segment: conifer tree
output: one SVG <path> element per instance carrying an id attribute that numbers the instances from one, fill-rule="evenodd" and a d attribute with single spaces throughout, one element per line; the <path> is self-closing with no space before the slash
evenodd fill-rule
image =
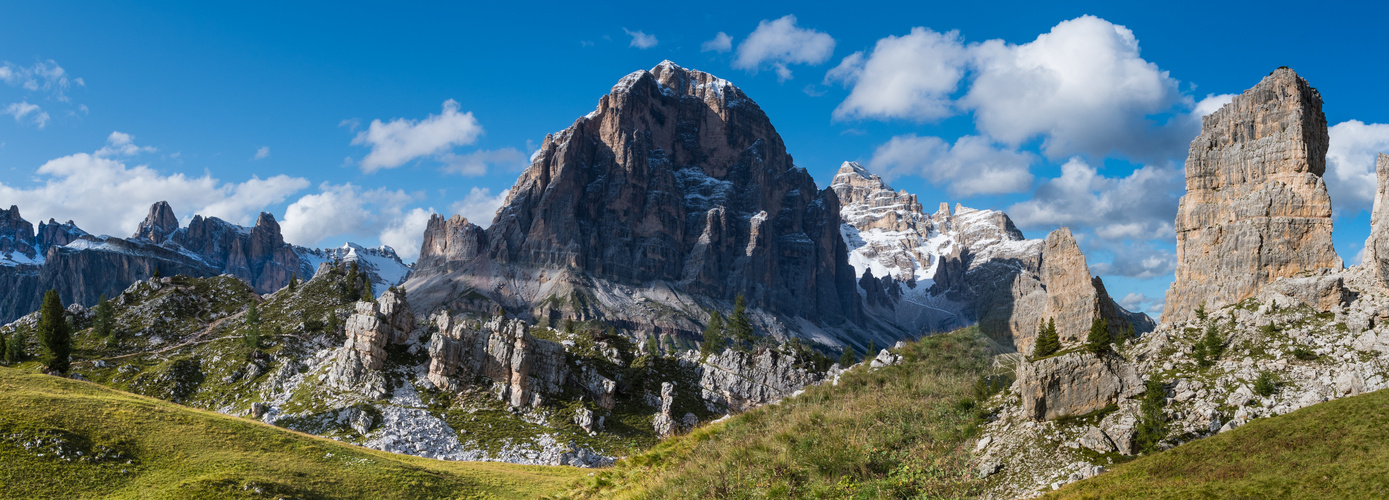
<path id="1" fill-rule="evenodd" d="M 703 342 L 701 345 L 701 358 L 707 358 L 708 355 L 722 352 L 727 342 L 724 319 L 721 313 L 716 310 L 710 312 L 710 317 L 703 335 Z"/>
<path id="2" fill-rule="evenodd" d="M 1208 354 L 1212 360 L 1218 359 L 1223 354 L 1224 348 L 1224 340 L 1219 335 L 1218 328 L 1212 323 L 1207 326 L 1203 341 L 1206 345 L 1206 349 Z"/>
<path id="3" fill-rule="evenodd" d="M 114 309 L 104 293 L 99 298 L 98 302 L 95 308 L 95 316 L 93 324 L 93 331 L 96 337 L 108 339 L 112 336 L 114 325 Z"/>
<path id="4" fill-rule="evenodd" d="M 1044 322 L 1040 328 L 1034 351 L 1034 357 L 1043 357 L 1056 353 L 1060 348 L 1060 344 L 1059 337 L 1054 325 L 1054 321 L 1048 322 Z"/>
<path id="5" fill-rule="evenodd" d="M 865 359 L 869 359 L 877 357 L 878 351 L 873 340 L 870 339 L 865 350 Z"/>
<path id="6" fill-rule="evenodd" d="M 254 349 L 258 348 L 260 343 L 260 316 L 258 311 L 258 307 L 255 301 L 252 301 L 246 314 L 244 320 L 244 325 L 243 342 L 248 346 Z"/>
<path id="7" fill-rule="evenodd" d="M 355 260 L 350 263 L 346 278 L 346 289 L 344 295 L 350 300 L 354 300 L 360 297 L 359 282 L 359 267 Z"/>
<path id="8" fill-rule="evenodd" d="M 566 318 L 564 322 L 564 331 L 567 333 L 574 333 L 574 322 L 572 318 Z"/>
<path id="9" fill-rule="evenodd" d="M 362 301 L 371 302 L 376 300 L 373 293 L 372 287 L 369 283 L 364 286 L 363 287 L 361 299 Z"/>
<path id="10" fill-rule="evenodd" d="M 14 363 L 22 361 L 27 357 L 26 348 L 28 341 L 27 328 L 17 328 L 9 339 L 5 351 L 5 361 L 9 363 Z"/>
<path id="11" fill-rule="evenodd" d="M 43 362 L 50 372 L 63 374 L 67 372 L 70 364 L 71 338 L 70 327 L 64 316 L 64 308 L 56 290 L 49 290 L 45 295 L 40 311 L 40 316 L 38 324 L 38 336 L 44 352 Z"/>
<path id="12" fill-rule="evenodd" d="M 288 290 L 292 292 L 296 291 L 298 281 L 297 279 L 297 275 L 291 274 L 291 278 L 287 286 Z"/>
<path id="13" fill-rule="evenodd" d="M 8 362 L 8 338 L 3 331 L 0 331 L 0 362 Z"/>
<path id="14" fill-rule="evenodd" d="M 1157 451 L 1157 445 L 1166 437 L 1168 430 L 1164 409 L 1166 402 L 1166 395 L 1165 386 L 1160 380 L 1147 380 L 1146 389 L 1140 405 L 1140 413 L 1138 421 L 1135 427 L 1135 436 L 1137 444 L 1141 452 L 1146 453 Z"/>
<path id="15" fill-rule="evenodd" d="M 753 334 L 753 329 L 747 314 L 745 300 L 742 294 L 738 294 L 735 300 L 735 306 L 732 314 L 729 318 L 727 323 L 728 335 L 741 346 L 745 344 L 751 344 L 756 340 Z"/>
<path id="16" fill-rule="evenodd" d="M 330 333 L 337 334 L 339 327 L 338 319 L 335 311 L 329 311 L 327 320 L 328 330 Z"/>
<path id="17" fill-rule="evenodd" d="M 857 363 L 857 357 L 852 347 L 852 346 L 846 344 L 844 347 L 838 362 L 841 368 L 847 368 Z"/>
<path id="18" fill-rule="evenodd" d="M 158 279 L 162 278 L 162 273 L 159 267 L 157 266 L 156 266 L 153 271 L 152 276 L 151 274 L 151 279 Z"/>
<path id="19" fill-rule="evenodd" d="M 1110 335 L 1107 323 L 1103 318 L 1094 318 L 1087 338 L 1086 349 L 1093 353 L 1098 354 L 1104 353 L 1110 349 Z"/>

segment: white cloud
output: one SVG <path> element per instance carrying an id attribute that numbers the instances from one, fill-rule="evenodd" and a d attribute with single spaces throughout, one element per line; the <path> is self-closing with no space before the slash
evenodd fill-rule
<path id="1" fill-rule="evenodd" d="M 920 175 L 935 184 L 946 184 L 953 196 L 968 196 L 980 194 L 998 194 L 1026 191 L 1031 185 L 1033 177 L 1028 168 L 1034 158 L 1028 153 L 996 148 L 989 139 L 977 136 L 963 136 L 952 145 L 936 137 L 920 137 L 913 135 L 896 136 L 877 148 L 869 163 L 870 169 L 888 179 L 904 175 Z"/>
<path id="2" fill-rule="evenodd" d="M 733 67 L 752 71 L 756 71 L 763 67 L 771 67 L 782 81 L 789 79 L 793 76 L 788 66 L 792 64 L 804 64 L 817 65 L 826 62 L 832 54 L 836 42 L 830 35 L 812 29 L 800 28 L 794 15 L 788 15 L 773 21 L 761 20 L 758 26 L 738 47 Z"/>
<path id="3" fill-rule="evenodd" d="M 724 53 L 732 50 L 732 37 L 724 32 L 718 32 L 713 38 L 701 44 L 701 52 L 711 52 Z"/>
<path id="4" fill-rule="evenodd" d="M 1204 117 L 1218 110 L 1225 105 L 1230 103 L 1236 94 L 1208 94 L 1207 97 L 1198 102 L 1194 107 L 1192 114 L 1198 117 Z"/>
<path id="5" fill-rule="evenodd" d="M 1126 245 L 1113 249 L 1114 257 L 1111 262 L 1098 262 L 1090 265 L 1091 271 L 1097 275 L 1108 276 L 1120 276 L 1138 279 L 1148 279 L 1168 275 L 1174 272 L 1177 264 L 1175 253 L 1146 243 L 1134 245 Z"/>
<path id="6" fill-rule="evenodd" d="M 451 205 L 451 211 L 462 216 L 472 223 L 484 228 L 489 227 L 497 211 L 505 201 L 509 193 L 509 189 L 501 192 L 495 196 L 491 196 L 491 189 L 473 187 L 465 198 Z"/>
<path id="7" fill-rule="evenodd" d="M 26 117 L 30 117 L 30 121 L 38 128 L 41 129 L 45 127 L 50 118 L 49 114 L 42 110 L 40 106 L 23 101 L 9 104 L 0 114 L 5 114 L 12 115 L 17 123 L 22 123 Z"/>
<path id="8" fill-rule="evenodd" d="M 322 183 L 319 193 L 305 195 L 287 207 L 281 227 L 286 240 L 299 245 L 314 247 L 330 237 L 338 236 L 361 237 L 378 237 L 388 228 L 406 215 L 404 206 L 415 198 L 401 190 L 390 191 L 384 188 L 365 190 L 349 183 L 338 185 Z"/>
<path id="9" fill-rule="evenodd" d="M 1372 208 L 1377 183 L 1376 168 L 1377 153 L 1389 153 L 1389 124 L 1367 124 L 1354 119 L 1329 127 L 1330 140 L 1327 155 L 1327 165 L 1325 179 L 1332 203 L 1338 213 L 1351 214 Z"/>
<path id="10" fill-rule="evenodd" d="M 1174 167 L 1144 166 L 1133 171 L 1129 176 L 1117 179 L 1103 176 L 1079 158 L 1072 158 L 1062 166 L 1062 176 L 1044 182 L 1036 191 L 1032 199 L 1011 206 L 1006 210 L 1020 226 L 1033 228 L 1065 226 L 1094 229 L 1096 235 L 1107 240 L 1137 240 L 1160 239 L 1171 240 L 1175 235 L 1173 227 L 1178 201 L 1185 188 L 1182 171 Z"/>
<path id="11" fill-rule="evenodd" d="M 29 91 L 42 91 L 51 99 L 61 102 L 69 102 L 70 98 L 65 94 L 72 84 L 85 87 L 85 81 L 81 78 L 69 79 L 68 74 L 63 68 L 54 61 L 50 60 L 38 62 L 31 66 L 20 66 L 7 61 L 0 65 L 0 81 L 10 85 L 20 87 Z"/>
<path id="12" fill-rule="evenodd" d="M 644 50 L 657 46 L 659 42 L 654 35 L 649 35 L 641 31 L 632 31 L 624 28 L 624 32 L 630 36 L 631 40 L 629 46 Z"/>
<path id="13" fill-rule="evenodd" d="M 423 234 L 430 218 L 435 212 L 431 209 L 415 208 L 404 215 L 388 224 L 379 237 L 382 244 L 387 245 L 396 250 L 397 255 L 407 262 L 415 260 L 418 256 L 423 240 Z"/>
<path id="14" fill-rule="evenodd" d="M 944 34 L 917 27 L 903 37 L 889 36 L 878 41 L 870 56 L 858 51 L 843 59 L 839 65 L 827 73 L 826 82 L 840 81 L 852 89 L 849 96 L 836 108 L 833 115 L 836 119 L 857 118 L 899 118 L 917 120 L 936 120 L 953 114 L 951 98 L 964 74 L 964 65 L 969 57 L 955 30 Z"/>
<path id="15" fill-rule="evenodd" d="M 1186 113 L 1198 105 L 1179 91 L 1178 82 L 1156 65 L 1141 58 L 1138 41 L 1129 29 L 1092 16 L 1084 16 L 1060 23 L 1031 42 L 1015 46 L 998 39 L 964 45 L 955 31 L 942 34 L 919 27 L 904 36 L 882 38 L 870 54 L 855 53 L 826 75 L 826 81 L 841 81 L 851 86 L 851 93 L 835 111 L 835 118 L 910 119 L 920 121 L 941 119 L 957 112 L 972 112 L 977 131 L 1014 148 L 1040 136 L 1044 154 L 1053 160 L 1077 154 L 1106 155 L 1117 153 L 1143 161 L 1164 161 L 1182 152 L 1199 129 L 1199 121 Z M 954 100 L 960 80 L 969 79 L 964 95 Z M 1214 96 L 1202 105 L 1213 106 L 1221 96 Z"/>
<path id="16" fill-rule="evenodd" d="M 133 141 L 135 136 L 117 131 L 113 131 L 108 137 L 105 144 L 102 148 L 95 152 L 95 155 L 100 157 L 123 156 L 132 156 L 140 153 L 149 152 L 156 152 L 157 148 L 146 146 L 136 146 Z"/>
<path id="17" fill-rule="evenodd" d="M 1119 305 L 1130 311 L 1146 311 L 1154 313 L 1160 313 L 1164 305 L 1165 299 L 1165 295 L 1156 297 L 1149 297 L 1142 293 L 1133 292 L 1126 295 L 1119 301 Z"/>
<path id="18" fill-rule="evenodd" d="M 445 154 L 439 158 L 445 165 L 442 170 L 448 173 L 456 173 L 466 176 L 478 176 L 486 174 L 489 166 L 500 167 L 509 171 L 518 171 L 524 169 L 530 163 L 527 155 L 514 148 L 504 148 L 493 150 L 480 150 L 462 155 Z"/>
<path id="19" fill-rule="evenodd" d="M 269 205 L 281 202 L 309 185 L 308 180 L 281 175 L 263 179 L 254 177 L 242 183 L 223 182 L 206 173 L 200 177 L 190 177 L 180 173 L 165 175 L 145 165 L 130 166 L 112 157 L 127 151 L 139 152 L 149 150 L 132 144 L 128 134 L 114 133 L 99 153 L 80 153 L 50 160 L 37 169 L 39 185 L 24 187 L 0 183 L 0 199 L 19 206 L 29 219 L 35 222 L 52 218 L 61 221 L 72 220 L 89 232 L 122 236 L 132 234 L 153 203 L 164 199 L 186 220 L 197 214 L 219 217 L 238 224 L 250 224 L 255 215 Z"/>
<path id="20" fill-rule="evenodd" d="M 459 113 L 459 102 L 450 99 L 444 102 L 441 114 L 431 115 L 420 121 L 399 118 L 385 123 L 374 119 L 365 131 L 360 132 L 352 141 L 353 145 L 369 146 L 371 150 L 361 162 L 361 168 L 368 173 L 383 168 L 395 168 L 417 158 L 443 153 L 455 146 L 471 144 L 483 133 L 483 129 L 471 112 Z"/>
<path id="21" fill-rule="evenodd" d="M 1039 135 L 1045 137 L 1043 151 L 1050 159 L 1082 153 L 1105 155 L 1115 151 L 1147 159 L 1182 150 L 1195 132 L 1184 120 L 1179 130 L 1169 131 L 1156 126 L 1147 116 L 1166 111 L 1191 100 L 1178 92 L 1178 81 L 1156 65 L 1140 58 L 1138 41 L 1131 30 L 1091 15 L 1062 22 L 1032 42 L 1016 46 L 999 40 L 986 41 L 973 48 L 976 74 L 973 84 L 959 104 L 974 111 L 977 128 L 1004 143 L 1017 145 Z"/>
<path id="22" fill-rule="evenodd" d="M 270 148 L 267 146 L 261 146 L 254 154 L 251 160 L 259 160 L 267 158 L 270 156 Z"/>

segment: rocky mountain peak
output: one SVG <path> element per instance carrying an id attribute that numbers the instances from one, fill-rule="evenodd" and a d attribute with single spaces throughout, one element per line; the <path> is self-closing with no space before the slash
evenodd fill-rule
<path id="1" fill-rule="evenodd" d="M 36 258 L 37 252 L 34 246 L 35 235 L 32 224 L 23 219 L 17 206 L 12 205 L 8 210 L 0 210 L 0 256 L 11 255 L 17 253 L 28 259 Z"/>
<path id="2" fill-rule="evenodd" d="M 151 206 L 147 216 L 139 225 L 136 232 L 132 235 L 132 239 L 144 239 L 156 244 L 161 244 L 173 233 L 179 229 L 179 222 L 171 206 L 165 201 L 159 201 Z"/>
<path id="3" fill-rule="evenodd" d="M 1198 306 L 1216 307 L 1249 298 L 1264 284 L 1311 270 L 1343 267 L 1332 245 L 1331 204 L 1323 177 L 1329 137 L 1320 94 L 1291 69 L 1280 68 L 1215 112 L 1204 118 L 1201 134 L 1192 142 L 1186 165 L 1187 193 L 1182 197 L 1176 221 L 1178 268 L 1163 311 L 1163 322 L 1180 321 L 1190 317 Z"/>
<path id="4" fill-rule="evenodd" d="M 452 272 L 457 265 L 469 262 L 486 253 L 487 247 L 487 234 L 482 228 L 470 222 L 459 214 L 447 219 L 438 214 L 433 214 L 428 222 L 416 267 L 424 273 L 439 274 Z"/>
<path id="5" fill-rule="evenodd" d="M 1362 266 L 1371 272 L 1381 285 L 1389 288 L 1389 154 L 1381 153 L 1377 157 L 1376 167 L 1377 181 L 1377 187 L 1371 214 L 1371 233 L 1366 242 L 1363 255 Z"/>

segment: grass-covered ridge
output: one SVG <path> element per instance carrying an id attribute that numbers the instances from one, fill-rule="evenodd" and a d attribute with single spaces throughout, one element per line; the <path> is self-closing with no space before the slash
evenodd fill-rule
<path id="1" fill-rule="evenodd" d="M 1274 417 L 1255 420 L 1239 428 L 1117 466 L 1110 472 L 1065 487 L 1046 498 L 1389 498 L 1389 389 L 1368 394 L 1326 402 Z"/>
<path id="2" fill-rule="evenodd" d="M 0 368 L 0 483 L 5 487 L 0 496 L 15 495 L 30 498 L 533 498 L 559 490 L 584 472 L 580 469 L 488 463 L 445 462 L 366 449 L 216 413 L 189 408 L 151 398 L 120 392 L 90 383 Z"/>
<path id="3" fill-rule="evenodd" d="M 983 484 L 974 478 L 968 446 L 986 411 L 974 403 L 990 391 L 981 382 L 988 373 L 988 353 L 977 329 L 972 328 L 926 338 L 902 348 L 903 363 L 874 370 L 862 365 L 841 377 L 838 384 L 809 387 L 802 395 L 700 428 L 687 435 L 664 441 L 651 450 L 623 460 L 610 469 L 583 478 L 567 495 L 578 498 L 841 498 L 958 497 L 976 494 Z"/>

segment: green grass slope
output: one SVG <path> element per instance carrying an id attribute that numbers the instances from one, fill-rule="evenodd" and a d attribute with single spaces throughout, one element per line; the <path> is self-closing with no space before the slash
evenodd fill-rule
<path id="1" fill-rule="evenodd" d="M 976 328 L 926 338 L 902 349 L 904 363 L 875 370 L 861 366 L 842 376 L 837 386 L 827 384 L 808 388 L 802 395 L 702 427 L 685 436 L 665 440 L 651 450 L 623 460 L 611 468 L 582 478 L 566 495 L 577 498 L 869 498 L 964 497 L 977 493 L 983 484 L 972 476 L 968 444 L 985 412 L 972 402 L 989 392 L 981 377 L 987 373 L 987 351 Z M 1008 381 L 997 380 L 996 388 Z"/>
<path id="2" fill-rule="evenodd" d="M 1062 488 L 1045 498 L 1161 498 L 1182 499 L 1221 498 L 1389 498 L 1389 389 L 1364 395 L 1322 403 L 1284 415 L 1253 421 L 1235 430 L 1182 445 L 1117 466 L 1112 471 Z"/>
<path id="3" fill-rule="evenodd" d="M 587 471 L 563 467 L 544 467 L 491 463 L 449 462 L 379 452 L 242 419 L 109 389 L 92 383 L 41 375 L 16 369 L 0 368 L 0 496 L 26 498 L 535 498 L 564 488 Z"/>

